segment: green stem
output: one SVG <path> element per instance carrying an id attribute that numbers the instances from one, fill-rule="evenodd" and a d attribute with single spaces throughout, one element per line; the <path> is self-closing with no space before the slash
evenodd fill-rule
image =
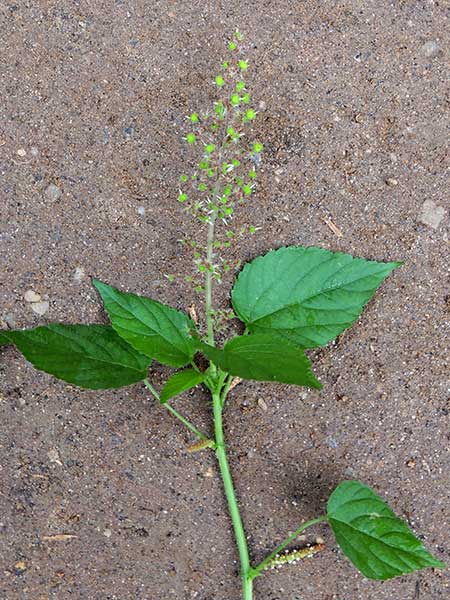
<path id="1" fill-rule="evenodd" d="M 229 511 L 232 522 L 240 559 L 242 583 L 243 600 L 252 600 L 253 596 L 252 591 L 252 579 L 249 574 L 251 570 L 247 542 L 244 529 L 237 502 L 232 479 L 228 463 L 224 438 L 222 420 L 222 401 L 219 389 L 212 392 L 213 402 L 215 432 L 216 446 L 216 453 L 218 460 L 224 489 L 228 504 Z"/>
<path id="2" fill-rule="evenodd" d="M 260 575 L 261 571 L 281 552 L 293 541 L 307 528 L 313 525 L 327 520 L 327 516 L 321 516 L 314 519 L 308 521 L 304 523 L 292 534 L 276 547 L 274 551 L 267 556 L 264 560 L 251 570 L 250 576 L 251 580 Z"/>
<path id="3" fill-rule="evenodd" d="M 167 402 L 161 404 L 174 416 L 188 428 L 192 432 L 199 437 L 202 441 L 212 441 L 204 434 L 200 431 L 189 421 L 175 409 Z M 145 379 L 144 382 L 145 386 L 150 390 L 152 394 L 159 403 L 160 401 L 160 397 L 158 393 L 148 380 L 149 379 Z"/>

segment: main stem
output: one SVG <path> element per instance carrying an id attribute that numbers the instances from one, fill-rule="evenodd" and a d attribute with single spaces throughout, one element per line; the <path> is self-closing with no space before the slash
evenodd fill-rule
<path id="1" fill-rule="evenodd" d="M 251 570 L 247 542 L 243 525 L 235 493 L 232 479 L 228 463 L 224 438 L 222 420 L 222 403 L 220 391 L 212 391 L 215 431 L 216 453 L 218 460 L 224 488 L 228 504 L 229 511 L 232 522 L 240 559 L 242 583 L 243 600 L 253 600 L 253 590 L 252 581 L 250 574 Z"/>

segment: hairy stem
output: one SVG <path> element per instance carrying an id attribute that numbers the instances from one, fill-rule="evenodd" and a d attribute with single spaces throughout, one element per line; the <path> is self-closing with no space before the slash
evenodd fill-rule
<path id="1" fill-rule="evenodd" d="M 216 214 L 213 213 L 208 224 L 207 243 L 207 256 L 206 256 L 208 267 L 206 272 L 205 291 L 205 304 L 207 328 L 207 343 L 214 346 L 214 328 L 212 306 L 212 274 L 211 270 L 212 266 L 213 251 L 214 233 Z"/>
<path id="2" fill-rule="evenodd" d="M 222 421 L 222 401 L 219 389 L 212 392 L 213 400 L 214 419 L 216 444 L 216 454 L 219 464 L 224 489 L 228 504 L 229 511 L 232 522 L 240 559 L 242 584 L 243 600 L 252 600 L 253 596 L 252 589 L 252 579 L 250 576 L 250 563 L 247 542 L 243 525 L 235 493 L 226 453 Z"/>
<path id="3" fill-rule="evenodd" d="M 189 429 L 193 433 L 198 436 L 201 440 L 205 441 L 209 441 L 213 443 L 207 436 L 200 431 L 187 419 L 182 415 L 167 402 L 161 405 L 163 406 L 175 417 Z M 144 382 L 145 386 L 147 387 L 158 402 L 160 402 L 160 397 L 158 393 L 148 380 L 149 379 L 145 379 Z"/>
<path id="4" fill-rule="evenodd" d="M 259 575 L 277 555 L 281 552 L 293 541 L 307 528 L 313 525 L 327 520 L 327 516 L 321 516 L 314 519 L 308 521 L 304 523 L 292 534 L 288 537 L 280 544 L 276 547 L 274 551 L 267 556 L 264 560 L 251 570 L 251 572 L 249 575 L 252 580 Z"/>

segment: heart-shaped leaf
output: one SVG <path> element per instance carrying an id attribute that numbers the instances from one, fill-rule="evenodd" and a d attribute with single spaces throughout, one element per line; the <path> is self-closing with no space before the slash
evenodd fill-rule
<path id="1" fill-rule="evenodd" d="M 313 375 L 310 362 L 302 350 L 288 342 L 267 334 L 251 334 L 253 335 L 239 336 L 235 337 L 226 343 L 222 350 L 208 345 L 202 342 L 198 342 L 198 348 L 214 363 L 226 372 L 244 379 L 251 379 L 261 381 L 279 382 L 321 389 L 322 385 Z"/>
<path id="2" fill-rule="evenodd" d="M 350 255 L 314 247 L 291 246 L 272 251 L 246 265 L 236 280 L 232 293 L 233 307 L 239 318 L 246 324 L 249 331 L 257 333 L 276 333 L 303 348 L 310 348 L 325 345 L 353 323 L 378 286 L 392 270 L 401 264 L 396 262 L 384 263 L 355 258 Z"/>
<path id="3" fill-rule="evenodd" d="M 175 367 L 182 367 L 191 361 L 195 352 L 195 346 L 189 332 L 195 330 L 195 325 L 187 315 L 173 308 L 146 297 L 130 293 L 121 292 L 113 287 L 95 279 L 93 283 L 99 292 L 101 296 L 113 327 L 118 334 L 138 351 L 164 364 Z"/>
<path id="4" fill-rule="evenodd" d="M 360 572 L 369 578 L 384 580 L 427 567 L 444 567 L 445 565 L 430 554 L 403 521 L 396 517 L 392 510 L 368 487 L 358 481 L 345 481 L 338 486 L 328 500 L 328 519 L 340 548 Z"/>
<path id="5" fill-rule="evenodd" d="M 166 402 L 171 398 L 203 382 L 206 378 L 205 374 L 199 372 L 193 369 L 188 369 L 178 372 L 171 376 L 163 386 L 160 396 L 160 400 L 163 405 Z"/>
<path id="6" fill-rule="evenodd" d="M 35 367 L 69 383 L 85 388 L 94 389 L 103 389 L 123 387 L 145 379 L 151 359 L 138 352 L 123 340 L 111 327 L 102 325 L 74 325 L 52 324 L 27 330 L 8 330 L 7 337 Z"/>

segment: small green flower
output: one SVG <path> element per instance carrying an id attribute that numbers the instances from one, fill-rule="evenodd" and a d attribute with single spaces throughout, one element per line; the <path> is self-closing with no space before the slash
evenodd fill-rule
<path id="1" fill-rule="evenodd" d="M 232 187 L 231 185 L 226 185 L 223 191 L 223 194 L 226 196 L 230 196 L 230 195 L 232 191 Z"/>
<path id="2" fill-rule="evenodd" d="M 254 226 L 250 226 L 249 229 L 249 233 L 252 234 L 256 233 L 256 227 Z"/>
<path id="3" fill-rule="evenodd" d="M 188 176 L 183 174 L 183 175 L 180 176 L 180 181 L 184 183 L 188 181 Z"/>
<path id="4" fill-rule="evenodd" d="M 218 116 L 219 120 L 223 120 L 224 119 L 225 111 L 225 107 L 221 99 L 215 105 L 215 111 Z"/>
<path id="5" fill-rule="evenodd" d="M 194 113 L 191 114 L 189 118 L 192 123 L 195 124 L 199 122 L 199 118 L 198 114 L 194 112 Z"/>
<path id="6" fill-rule="evenodd" d="M 210 168 L 211 169 L 208 169 L 207 173 L 209 177 L 214 177 L 216 173 L 214 169 Z"/>
<path id="7" fill-rule="evenodd" d="M 240 59 L 238 62 L 238 68 L 242 71 L 244 71 L 248 69 L 248 62 L 244 60 Z"/>
<path id="8" fill-rule="evenodd" d="M 189 145 L 194 145 L 196 142 L 196 138 L 195 134 L 191 133 L 190 133 L 186 135 L 186 140 Z"/>
<path id="9" fill-rule="evenodd" d="M 235 50 L 237 46 L 236 45 L 233 41 L 230 41 L 228 44 L 228 46 L 229 50 L 233 51 Z"/>
<path id="10" fill-rule="evenodd" d="M 166 274 L 166 278 L 167 278 L 169 282 L 173 282 L 175 280 L 175 276 L 172 274 Z"/>
<path id="11" fill-rule="evenodd" d="M 256 179 L 257 175 L 257 174 L 255 170 L 251 170 L 248 174 L 248 177 L 253 180 Z"/>
<path id="12" fill-rule="evenodd" d="M 207 159 L 200 161 L 198 165 L 201 170 L 205 170 L 209 167 L 209 163 Z"/>
<path id="13" fill-rule="evenodd" d="M 198 190 L 201 192 L 205 192 L 207 189 L 207 188 L 206 184 L 202 183 L 201 182 L 198 186 Z"/>
<path id="14" fill-rule="evenodd" d="M 236 86 L 236 90 L 239 92 L 244 90 L 245 88 L 245 82 L 241 80 L 242 81 L 237 82 Z"/>
<path id="15" fill-rule="evenodd" d="M 263 150 L 263 146 L 261 143 L 257 142 L 256 141 L 253 145 L 253 151 L 256 153 L 261 153 Z"/>
<path id="16" fill-rule="evenodd" d="M 242 189 L 245 196 L 250 196 L 252 193 L 252 189 L 250 185 L 246 184 L 242 186 Z"/>
<path id="17" fill-rule="evenodd" d="M 224 61 L 222 64 L 222 66 L 224 69 L 228 69 L 229 65 L 228 61 Z"/>
<path id="18" fill-rule="evenodd" d="M 248 109 L 245 113 L 243 118 L 243 122 L 246 122 L 254 120 L 256 116 L 256 112 L 252 109 Z"/>
<path id="19" fill-rule="evenodd" d="M 205 151 L 209 154 L 210 154 L 214 151 L 216 147 L 215 144 L 208 144 L 207 146 L 206 144 Z"/>
<path id="20" fill-rule="evenodd" d="M 236 38 L 238 41 L 242 41 L 243 40 L 243 36 L 237 29 L 234 33 L 235 40 Z"/>
<path id="21" fill-rule="evenodd" d="M 238 159 L 234 159 L 233 158 L 232 163 L 234 167 L 238 167 L 240 165 L 240 161 Z"/>
<path id="22" fill-rule="evenodd" d="M 231 101 L 232 106 L 238 106 L 240 102 L 240 98 L 239 94 L 235 93 L 234 95 L 233 93 L 230 99 L 230 103 Z"/>
<path id="23" fill-rule="evenodd" d="M 250 100 L 250 95 L 249 93 L 245 93 L 242 97 L 242 102 L 245 104 L 249 104 Z"/>
<path id="24" fill-rule="evenodd" d="M 219 126 L 217 123 L 213 123 L 211 126 L 211 130 L 214 132 L 216 132 L 218 130 Z"/>
<path id="25" fill-rule="evenodd" d="M 182 203 L 186 202 L 188 198 L 187 194 L 183 192 L 181 192 L 178 197 L 178 201 Z"/>
<path id="26" fill-rule="evenodd" d="M 233 231 L 229 230 L 226 232 L 226 236 L 231 239 L 232 237 L 233 239 L 234 235 Z"/>
<path id="27" fill-rule="evenodd" d="M 217 75 L 215 79 L 215 82 L 218 87 L 222 87 L 225 83 L 225 82 L 222 76 L 221 75 Z"/>

